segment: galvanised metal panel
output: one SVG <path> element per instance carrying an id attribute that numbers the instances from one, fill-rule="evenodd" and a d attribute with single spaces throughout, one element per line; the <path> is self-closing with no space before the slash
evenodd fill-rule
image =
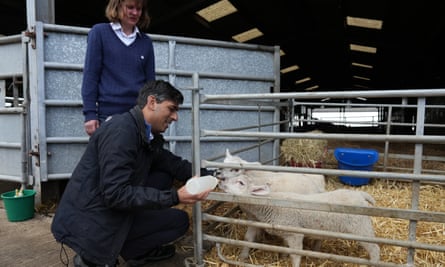
<path id="1" fill-rule="evenodd" d="M 49 143 L 48 146 L 48 150 L 50 153 L 48 156 L 48 174 L 67 174 L 72 172 L 80 159 L 86 147 L 86 144 L 68 143 Z"/>
<path id="2" fill-rule="evenodd" d="M 82 71 L 69 70 L 65 70 L 47 69 L 45 72 L 45 99 L 50 100 L 76 100 L 81 101 L 81 93 L 82 75 Z"/>
<path id="3" fill-rule="evenodd" d="M 72 107 L 54 106 L 48 107 L 47 105 L 46 111 L 47 127 L 46 129 L 47 137 L 85 137 L 87 136 L 84 130 L 84 118 L 81 112 L 81 108 L 77 107 Z"/>
<path id="4" fill-rule="evenodd" d="M 224 79 L 218 78 L 204 77 L 199 79 L 199 87 L 203 89 L 199 91 L 203 94 L 225 94 L 258 93 L 270 93 L 270 87 L 273 86 L 273 83 L 268 81 L 257 81 L 234 79 Z M 194 86 L 190 77 L 178 77 L 175 81 L 175 85 L 179 88 L 186 88 Z M 191 97 L 192 95 L 190 90 L 183 90 L 184 98 L 184 103 L 191 103 Z"/>
<path id="5" fill-rule="evenodd" d="M 155 57 L 155 65 L 157 69 L 165 69 L 169 68 L 169 43 L 167 42 L 162 42 L 153 40 L 153 44 Z"/>
<path id="6" fill-rule="evenodd" d="M 22 170 L 22 157 L 21 159 L 22 133 L 23 125 L 22 120 L 22 116 L 20 113 L 0 112 L 0 125 L 3 125 L 0 128 L 0 143 L 3 145 L 0 145 L 0 176 L 2 175 L 17 176 L 17 182 L 21 182 Z M 1 110 L 6 110 L 9 108 L 5 108 Z"/>
<path id="7" fill-rule="evenodd" d="M 2 175 L 17 176 L 17 182 L 21 182 L 22 171 L 22 167 L 21 163 L 22 161 L 21 154 L 21 149 L 19 148 L 4 148 L 0 147 L 0 176 Z"/>
<path id="8" fill-rule="evenodd" d="M 87 43 L 87 32 L 90 30 L 86 28 L 81 28 L 67 27 L 67 30 L 72 29 L 76 29 L 76 31 L 68 32 L 46 32 L 45 43 L 45 62 L 53 62 L 77 64 L 83 64 L 85 59 L 85 54 Z M 158 68 L 168 68 L 169 45 L 168 42 L 164 42 L 153 40 L 153 44 L 155 51 L 155 63 Z"/>
<path id="9" fill-rule="evenodd" d="M 241 127 L 248 125 L 259 125 L 259 121 L 258 111 L 255 107 L 239 106 L 236 109 L 232 106 L 221 106 L 217 109 L 201 109 L 200 116 L 200 125 L 201 129 L 225 129 Z M 273 83 L 265 81 L 258 81 L 231 79 L 209 78 L 199 78 L 200 93 L 208 94 L 260 93 L 268 93 Z M 206 141 L 206 139 L 201 140 L 201 157 L 205 159 L 217 157 L 224 154 L 227 148 L 233 151 L 238 149 L 255 145 L 258 141 L 234 140 L 229 140 L 222 138 L 222 140 L 216 141 Z M 179 122 L 172 126 L 176 128 L 176 134 L 183 136 L 192 136 L 191 114 L 190 107 L 191 103 L 192 91 L 181 89 L 184 95 L 184 108 L 179 112 Z M 246 159 L 251 161 L 266 160 L 272 160 L 273 144 L 267 144 L 259 154 L 257 149 L 243 153 Z M 191 160 L 192 152 L 191 139 L 184 141 L 177 141 L 175 145 L 175 152 L 187 159 Z M 270 109 L 261 111 L 260 120 L 261 124 L 270 123 L 274 122 L 274 110 Z M 177 77 L 175 80 L 175 85 L 180 88 L 185 88 L 192 87 L 193 83 L 191 78 L 187 77 Z M 262 128 L 262 131 L 273 131 L 272 126 Z M 164 136 L 171 136 L 169 130 Z"/>
<path id="10" fill-rule="evenodd" d="M 4 108 L 0 110 L 0 143 L 6 142 L 13 143 L 21 143 L 23 122 L 22 121 L 22 117 L 21 113 L 1 112 L 1 110 L 7 110 L 10 108 Z"/>
<path id="11" fill-rule="evenodd" d="M 270 93 L 270 87 L 273 86 L 273 82 L 269 81 L 263 81 L 241 80 L 229 80 L 227 81 L 222 79 L 200 78 L 200 86 L 204 89 L 201 93 L 208 94 L 233 94 L 256 93 Z"/>
<path id="12" fill-rule="evenodd" d="M 185 103 L 179 114 L 180 119 L 165 133 L 166 139 L 171 140 L 169 147 L 176 153 L 191 161 L 191 90 L 186 89 L 194 86 L 193 73 L 197 74 L 202 93 L 267 93 L 274 84 L 274 49 L 257 51 L 252 47 L 246 49 L 236 44 L 217 42 L 213 43 L 208 40 L 204 40 L 152 35 L 154 43 L 157 77 L 171 82 L 182 91 L 185 97 Z M 44 132 L 47 143 L 43 144 L 46 149 L 46 155 L 40 155 L 43 163 L 46 164 L 47 174 L 42 175 L 44 181 L 46 177 L 61 177 L 72 171 L 83 153 L 88 139 L 83 127 L 83 116 L 81 110 L 81 97 L 82 69 L 86 47 L 86 40 L 88 29 L 62 26 L 53 25 L 45 30 L 44 47 L 44 99 L 37 100 L 45 103 L 43 117 L 38 118 L 45 121 L 46 128 Z M 201 128 L 216 129 L 239 127 L 258 124 L 258 114 L 256 108 L 242 107 L 233 111 L 233 107 L 220 107 L 215 110 L 203 109 L 201 113 Z M 256 145 L 257 141 L 241 140 L 229 140 L 227 138 L 222 140 L 202 141 L 201 157 L 214 157 L 224 153 L 226 148 L 233 150 L 243 147 Z M 271 123 L 274 119 L 274 109 L 261 110 L 261 123 Z M 244 155 L 248 159 L 257 160 L 258 149 Z M 272 144 L 267 144 L 267 151 L 263 148 L 260 154 L 272 154 Z M 270 130 L 273 128 L 269 127 L 262 130 Z"/>
<path id="13" fill-rule="evenodd" d="M 273 77 L 274 70 L 273 61 L 273 53 L 269 52 L 231 48 L 227 48 L 182 44 L 177 44 L 175 51 L 175 68 L 180 69 L 201 72 L 230 73 L 240 75 L 249 75 L 259 77 Z"/>
<path id="14" fill-rule="evenodd" d="M 23 59 L 22 46 L 21 41 L 17 43 L 0 43 L 0 76 L 12 75 L 16 75 L 23 72 Z"/>
<path id="15" fill-rule="evenodd" d="M 85 59 L 85 54 L 87 43 L 85 34 L 68 33 L 64 33 L 46 32 L 44 42 L 44 62 L 55 62 L 77 64 L 83 64 Z"/>

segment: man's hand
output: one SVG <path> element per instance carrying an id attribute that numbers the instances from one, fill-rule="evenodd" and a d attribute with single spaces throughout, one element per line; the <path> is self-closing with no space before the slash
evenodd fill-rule
<path id="1" fill-rule="evenodd" d="M 185 186 L 182 186 L 177 192 L 178 194 L 179 202 L 185 204 L 193 204 L 199 201 L 205 200 L 213 189 L 210 189 L 197 194 L 190 194 L 187 190 Z"/>

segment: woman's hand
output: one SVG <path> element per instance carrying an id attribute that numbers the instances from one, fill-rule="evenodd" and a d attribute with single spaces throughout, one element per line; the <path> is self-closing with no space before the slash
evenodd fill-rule
<path id="1" fill-rule="evenodd" d="M 85 121 L 84 126 L 85 130 L 88 135 L 91 136 L 96 130 L 99 126 L 99 121 L 97 120 L 90 120 L 86 122 Z"/>

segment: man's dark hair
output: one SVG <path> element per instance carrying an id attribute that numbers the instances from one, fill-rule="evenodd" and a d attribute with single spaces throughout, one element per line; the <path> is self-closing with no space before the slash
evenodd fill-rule
<path id="1" fill-rule="evenodd" d="M 140 89 L 137 101 L 137 105 L 142 109 L 147 103 L 147 98 L 151 95 L 156 98 L 157 104 L 167 100 L 173 102 L 177 105 L 181 105 L 184 100 L 182 93 L 168 82 L 161 80 L 157 80 L 155 81 L 150 81 L 146 82 L 142 88 Z"/>

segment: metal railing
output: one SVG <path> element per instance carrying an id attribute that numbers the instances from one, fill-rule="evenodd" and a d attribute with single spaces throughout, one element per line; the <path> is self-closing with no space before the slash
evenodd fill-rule
<path id="1" fill-rule="evenodd" d="M 413 173 L 403 173 L 383 171 L 364 171 L 311 168 L 299 168 L 278 166 L 229 164 L 208 160 L 199 160 L 199 153 L 194 156 L 194 163 L 195 167 L 235 168 L 300 173 L 310 173 L 336 176 L 343 175 L 358 177 L 373 177 L 377 179 L 396 179 L 413 183 L 413 191 L 410 209 L 401 209 L 374 207 L 370 208 L 356 207 L 347 207 L 335 205 L 323 205 L 311 203 L 300 203 L 279 199 L 261 198 L 248 196 L 244 197 L 221 193 L 212 192 L 209 196 L 208 200 L 238 203 L 252 203 L 262 205 L 272 205 L 331 212 L 346 212 L 352 214 L 361 214 L 371 216 L 405 219 L 410 221 L 409 234 L 409 240 L 405 241 L 385 238 L 367 238 L 307 229 L 288 227 L 216 216 L 200 210 L 200 206 L 196 207 L 194 214 L 194 221 L 198 226 L 195 230 L 196 248 L 195 260 L 197 265 L 203 264 L 200 244 L 203 239 L 217 243 L 218 248 L 220 243 L 263 249 L 273 251 L 310 256 L 360 264 L 371 264 L 368 260 L 309 251 L 260 244 L 221 237 L 202 233 L 201 220 L 207 220 L 222 223 L 233 223 L 268 228 L 272 227 L 321 236 L 360 240 L 390 245 L 404 247 L 408 250 L 406 265 L 384 262 L 372 263 L 377 266 L 413 266 L 415 249 L 419 249 L 445 252 L 445 246 L 425 244 L 420 242 L 416 242 L 416 226 L 419 221 L 441 222 L 445 221 L 445 213 L 437 211 L 419 211 L 419 198 L 420 184 L 428 182 L 437 183 L 445 183 L 445 175 L 422 173 L 423 144 L 445 144 L 445 136 L 437 135 L 423 135 L 426 104 L 425 97 L 445 97 L 445 89 L 426 89 L 424 90 L 401 90 L 341 92 L 299 93 L 244 94 L 226 95 L 200 95 L 196 90 L 193 105 L 195 107 L 194 120 L 199 122 L 199 106 L 207 103 L 228 105 L 245 101 L 254 101 L 266 105 L 277 100 L 287 99 L 321 99 L 326 97 L 343 98 L 353 97 L 382 98 L 399 98 L 414 97 L 418 99 L 416 107 L 416 131 L 414 135 L 372 134 L 305 133 L 244 131 L 240 129 L 230 130 L 201 130 L 193 136 L 193 147 L 199 152 L 199 142 L 200 138 L 213 136 L 224 137 L 251 138 L 259 140 L 281 140 L 287 138 L 293 138 L 383 142 L 387 144 L 395 142 L 413 144 L 415 148 L 413 159 Z M 218 249 L 218 253 L 222 261 L 241 266 L 257 266 L 246 263 L 226 259 Z M 389 150 L 385 148 L 385 159 Z"/>

